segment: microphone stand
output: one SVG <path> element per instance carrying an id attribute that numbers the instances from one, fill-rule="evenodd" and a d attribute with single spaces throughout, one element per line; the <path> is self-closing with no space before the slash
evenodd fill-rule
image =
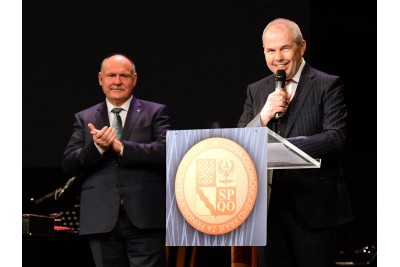
<path id="1" fill-rule="evenodd" d="M 45 195 L 36 200 L 33 198 L 31 198 L 31 201 L 35 203 L 37 205 L 50 198 L 54 197 L 54 200 L 57 201 L 64 193 L 75 181 L 78 178 L 75 176 L 71 178 L 70 178 L 63 187 L 56 189 L 56 190 Z"/>

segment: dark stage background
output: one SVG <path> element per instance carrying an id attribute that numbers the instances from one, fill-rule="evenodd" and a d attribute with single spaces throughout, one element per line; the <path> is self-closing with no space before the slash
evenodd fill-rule
<path id="1" fill-rule="evenodd" d="M 368 245 L 376 245 L 376 206 L 377 164 L 376 105 L 377 83 L 376 40 L 377 34 L 376 3 L 360 2 L 362 12 L 348 6 L 345 0 L 332 1 L 304 0 L 273 1 L 269 0 L 223 1 L 197 1 L 181 0 L 159 1 L 88 1 L 23 1 L 23 189 L 23 213 L 49 214 L 60 208 L 72 206 L 77 203 L 77 190 L 72 190 L 56 203 L 52 198 L 36 206 L 29 198 L 38 198 L 62 186 L 70 178 L 64 176 L 60 168 L 60 160 L 72 129 L 73 116 L 75 112 L 104 100 L 97 78 L 101 60 L 110 53 L 121 52 L 131 56 L 135 62 L 138 74 L 138 83 L 134 93 L 136 97 L 168 104 L 174 129 L 190 129 L 209 128 L 216 122 L 223 128 L 236 127 L 244 103 L 247 85 L 270 74 L 264 60 L 261 39 L 261 34 L 268 21 L 276 17 L 287 17 L 299 23 L 307 43 L 306 61 L 316 68 L 329 73 L 342 76 L 344 80 L 349 114 L 349 138 L 344 160 L 347 180 L 357 220 L 343 229 L 342 246 L 347 248 Z M 25 254 L 24 265 L 32 262 L 29 255 Z M 51 122 L 46 126 L 38 123 L 44 120 Z"/>

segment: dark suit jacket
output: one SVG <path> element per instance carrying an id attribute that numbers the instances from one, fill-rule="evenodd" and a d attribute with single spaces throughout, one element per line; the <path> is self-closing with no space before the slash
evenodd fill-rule
<path id="1" fill-rule="evenodd" d="M 87 234 L 102 233 L 111 231 L 116 223 L 121 198 L 128 215 L 133 224 L 139 228 L 158 228 L 165 227 L 166 197 L 165 188 L 166 174 L 165 169 L 166 147 L 166 131 L 170 129 L 170 119 L 167 113 L 167 107 L 163 105 L 133 98 L 128 111 L 121 139 L 124 144 L 123 157 L 117 155 L 113 152 L 105 152 L 102 156 L 95 146 L 87 123 L 92 123 L 98 129 L 110 125 L 107 112 L 107 107 L 105 102 L 93 106 L 75 114 L 75 121 L 73 125 L 73 132 L 62 159 L 62 165 L 64 172 L 68 177 L 79 176 L 83 181 L 81 193 L 80 218 L 80 234 Z"/>
<path id="2" fill-rule="evenodd" d="M 321 169 L 306 169 L 274 171 L 271 194 L 271 202 L 288 200 L 292 201 L 305 222 L 311 227 L 318 228 L 341 224 L 353 220 L 353 215 L 340 161 L 341 154 L 345 144 L 346 136 L 346 123 L 347 113 L 344 98 L 342 78 L 321 72 L 306 64 L 303 70 L 293 99 L 290 105 L 290 113 L 286 115 L 286 130 L 282 136 L 312 157 L 321 159 Z M 238 127 L 253 126 L 261 126 L 259 114 L 265 103 L 269 94 L 275 90 L 275 80 L 273 74 L 248 86 L 246 100 L 244 106 L 244 111 L 238 123 Z M 275 131 L 277 126 L 275 118 L 268 123 L 267 127 Z"/>

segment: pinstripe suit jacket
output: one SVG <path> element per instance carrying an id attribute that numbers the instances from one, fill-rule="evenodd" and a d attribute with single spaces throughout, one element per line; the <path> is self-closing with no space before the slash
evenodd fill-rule
<path id="1" fill-rule="evenodd" d="M 282 170 L 274 171 L 271 195 L 271 205 L 275 199 L 289 199 L 293 202 L 299 213 L 310 227 L 319 228 L 337 225 L 353 220 L 353 214 L 340 162 L 340 154 L 344 148 L 346 137 L 346 120 L 347 114 L 343 90 L 343 84 L 340 77 L 329 75 L 313 68 L 307 63 L 304 67 L 293 99 L 290 105 L 290 113 L 287 118 L 287 126 L 283 137 L 314 158 L 321 158 L 321 169 Z M 261 127 L 259 114 L 265 103 L 269 94 L 275 90 L 275 80 L 273 74 L 248 86 L 246 99 L 243 113 L 238 122 L 238 127 Z M 276 130 L 276 122 L 273 118 L 267 125 L 271 130 Z"/>
<path id="2" fill-rule="evenodd" d="M 65 174 L 70 177 L 81 175 L 82 182 L 80 214 L 80 234 L 91 234 L 108 232 L 112 230 L 117 220 L 121 198 L 123 201 L 126 212 L 133 224 L 139 228 L 165 228 L 165 182 L 166 132 L 170 127 L 170 119 L 167 113 L 167 107 L 163 105 L 133 98 L 128 111 L 123 130 L 121 139 L 124 144 L 123 156 L 118 156 L 113 151 L 108 151 L 101 155 L 95 146 L 87 123 L 93 123 L 97 130 L 110 125 L 106 103 L 102 102 L 76 114 L 72 135 L 66 147 L 62 161 L 62 166 Z"/>

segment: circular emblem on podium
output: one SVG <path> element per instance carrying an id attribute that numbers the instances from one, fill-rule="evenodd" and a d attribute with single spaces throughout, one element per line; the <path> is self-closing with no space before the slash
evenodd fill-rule
<path id="1" fill-rule="evenodd" d="M 182 215 L 189 224 L 197 230 L 206 234 L 217 235 L 228 233 L 239 227 L 247 218 L 250 214 L 254 206 L 257 196 L 258 179 L 254 163 L 246 151 L 239 144 L 229 139 L 216 137 L 203 140 L 192 146 L 182 159 L 178 167 L 175 179 L 175 195 L 178 207 Z"/>

